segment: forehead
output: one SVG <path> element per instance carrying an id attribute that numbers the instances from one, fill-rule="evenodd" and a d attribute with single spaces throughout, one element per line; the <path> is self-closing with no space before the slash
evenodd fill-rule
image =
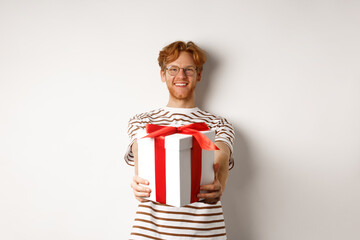
<path id="1" fill-rule="evenodd" d="M 174 61 L 167 64 L 168 66 L 171 65 L 175 65 L 181 67 L 188 66 L 192 65 L 195 66 L 195 63 L 193 59 L 192 54 L 188 53 L 189 52 L 182 51 L 181 53 L 180 51 L 179 57 Z"/>

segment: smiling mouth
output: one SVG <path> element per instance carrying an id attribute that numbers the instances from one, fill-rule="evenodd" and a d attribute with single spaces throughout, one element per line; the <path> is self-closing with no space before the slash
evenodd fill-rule
<path id="1" fill-rule="evenodd" d="M 188 83 L 174 83 L 174 85 L 180 87 L 184 87 L 188 85 Z"/>

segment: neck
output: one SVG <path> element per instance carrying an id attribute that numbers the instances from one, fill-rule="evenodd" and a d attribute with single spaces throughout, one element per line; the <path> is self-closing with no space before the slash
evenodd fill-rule
<path id="1" fill-rule="evenodd" d="M 167 105 L 166 105 L 167 107 L 178 108 L 193 108 L 195 107 L 195 103 L 194 98 L 188 99 L 187 100 L 183 99 L 175 99 L 171 97 L 170 97 Z"/>

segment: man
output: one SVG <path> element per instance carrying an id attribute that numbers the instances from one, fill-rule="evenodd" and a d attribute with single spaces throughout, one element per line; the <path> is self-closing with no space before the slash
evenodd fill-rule
<path id="1" fill-rule="evenodd" d="M 159 55 L 158 60 L 161 69 L 160 73 L 162 82 L 166 83 L 169 93 L 169 100 L 166 107 L 135 115 L 130 119 L 128 131 L 130 142 L 125 158 L 127 164 L 135 166 L 135 174 L 131 185 L 136 199 L 140 202 L 131 234 L 131 239 L 226 239 L 226 233 L 224 219 L 220 200 L 226 184 L 229 168 L 233 167 L 233 159 L 232 155 L 234 135 L 233 127 L 226 119 L 201 110 L 195 106 L 195 91 L 196 85 L 201 79 L 203 66 L 206 60 L 205 52 L 192 42 L 176 41 L 163 48 Z M 150 182 L 137 176 L 137 145 L 136 136 L 137 130 L 142 129 L 149 123 L 163 125 L 179 126 L 197 122 L 204 122 L 216 133 L 215 144 L 219 149 L 215 153 L 214 165 L 215 177 L 213 184 L 199 186 L 207 193 L 199 193 L 198 197 L 204 199 L 200 202 L 193 203 L 180 208 L 149 201 L 142 198 L 150 196 L 151 190 L 147 186 Z"/>

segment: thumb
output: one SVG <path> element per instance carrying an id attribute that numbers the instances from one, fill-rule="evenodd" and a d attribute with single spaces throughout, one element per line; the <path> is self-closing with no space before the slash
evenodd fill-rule
<path id="1" fill-rule="evenodd" d="M 219 163 L 215 163 L 214 166 L 214 179 L 217 179 L 217 174 L 219 170 Z"/>

